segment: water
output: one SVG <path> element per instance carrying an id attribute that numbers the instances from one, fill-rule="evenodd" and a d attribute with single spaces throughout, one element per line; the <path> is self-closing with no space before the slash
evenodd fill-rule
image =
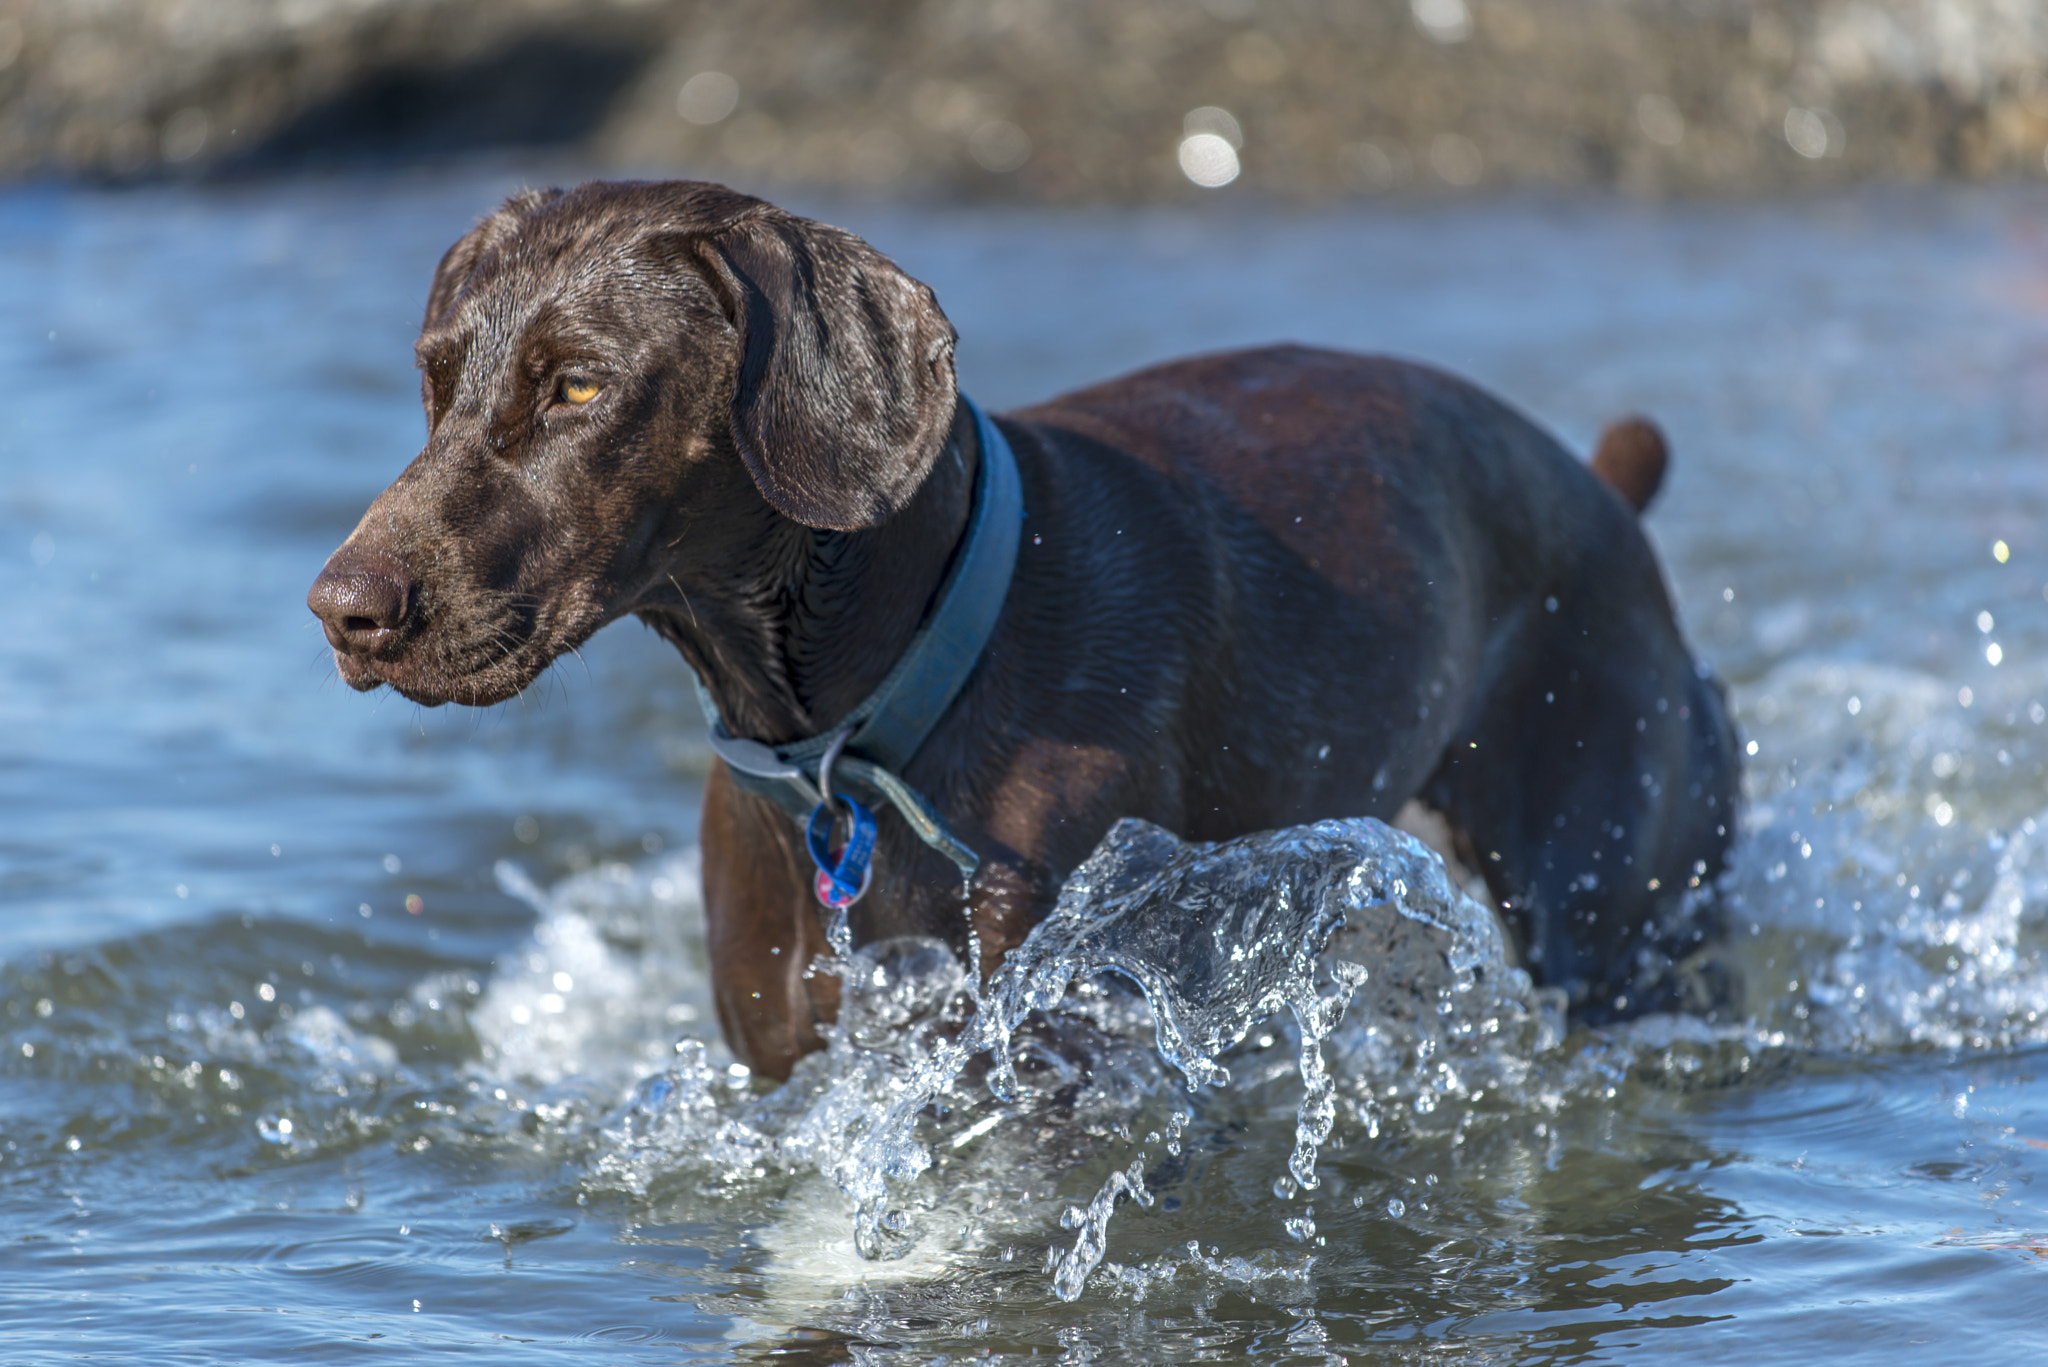
<path id="1" fill-rule="evenodd" d="M 1419 355 L 1492 385 L 1581 447 L 1617 412 L 1652 411 L 1673 435 L 1676 475 L 1650 520 L 1691 637 L 1730 681 L 1751 764 L 1725 956 L 1748 987 L 1738 1018 L 1569 1035 L 1503 971 L 1462 994 L 1449 949 L 1487 965 L 1477 922 L 1359 948 L 1351 928 L 1313 963 L 1314 1007 L 1288 954 L 1263 1021 L 1233 1010 L 1186 1035 L 1229 1081 L 1191 1087 L 1126 974 L 1091 979 L 1009 1029 L 1015 1084 L 984 1054 L 967 1059 L 894 1140 L 880 1125 L 974 1008 L 933 946 L 897 945 L 860 963 L 871 989 L 835 1047 L 775 1090 L 734 1070 L 711 1025 L 693 880 L 699 721 L 678 661 L 636 626 L 608 631 L 519 701 L 480 715 L 339 689 L 301 595 L 325 555 L 420 440 L 408 347 L 432 261 L 512 180 L 486 166 L 428 177 L 138 190 L 27 187 L 0 194 L 0 350 L 15 385 L 0 419 L 0 898 L 1 1358 L 205 1362 L 465 1349 L 510 1362 L 795 1360 L 1376 1361 L 2012 1360 L 2042 1341 L 2048 1110 L 2035 1083 L 2048 1013 L 2048 598 L 2046 203 L 2036 191 L 1677 208 L 1512 201 L 1323 212 L 1053 214 L 818 205 L 931 281 L 960 329 L 965 384 L 998 408 L 1184 350 L 1286 338 Z M 900 1139 L 872 1212 L 883 1259 L 862 1258 L 849 1152 Z M 1297 1002 L 1314 1017 L 1328 1084 L 1305 1088 Z"/>

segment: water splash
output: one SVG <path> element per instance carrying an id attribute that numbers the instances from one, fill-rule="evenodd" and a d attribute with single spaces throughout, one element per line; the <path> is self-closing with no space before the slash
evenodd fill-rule
<path id="1" fill-rule="evenodd" d="M 480 1069 L 495 1081 L 544 1086 L 575 1077 L 622 1085 L 661 1063 L 677 1028 L 712 1019 L 713 1007 L 687 931 L 700 919 L 698 862 L 695 850 L 661 857 L 641 867 L 607 862 L 577 873 L 551 889 L 541 889 L 519 865 L 503 860 L 493 870 L 501 889 L 533 907 L 540 918 L 522 952 L 504 959 L 467 1016 L 481 1048 Z"/>
<path id="2" fill-rule="evenodd" d="M 1060 1258 L 1054 1270 L 1054 1289 L 1060 1299 L 1071 1302 L 1079 1297 L 1089 1274 L 1102 1262 L 1106 1251 L 1108 1222 L 1119 1201 L 1127 1197 L 1149 1208 L 1154 1201 L 1145 1188 L 1142 1162 L 1134 1160 L 1127 1168 L 1113 1172 L 1086 1208 L 1072 1207 L 1063 1213 L 1062 1226 L 1079 1230 L 1073 1248 Z"/>
<path id="3" fill-rule="evenodd" d="M 934 1164 L 934 1147 L 989 1142 L 1056 1090 L 1069 1101 L 1084 1073 L 1115 1127 L 1158 1090 L 1130 1066 L 1116 1067 L 1116 1045 L 1145 1033 L 1190 1092 L 1231 1082 L 1224 1055 L 1285 1009 L 1299 1038 L 1294 1067 L 1303 1087 L 1288 1167 L 1290 1189 L 1318 1186 L 1317 1159 L 1338 1117 L 1337 1086 L 1322 1051 L 1368 983 L 1378 1030 L 1443 1020 L 1461 1000 L 1528 995 L 1491 913 L 1461 893 L 1425 845 L 1372 819 L 1324 822 L 1213 845 L 1188 844 L 1140 820 L 1122 821 L 1066 883 L 1055 909 L 974 995 L 966 972 L 938 941 L 902 940 L 867 946 L 841 959 L 846 1005 L 824 1053 L 805 1060 L 786 1086 L 731 1115 L 716 1103 L 717 1075 L 694 1052 L 642 1086 L 614 1131 L 605 1171 L 643 1189 L 664 1158 L 689 1151 L 741 1167 L 820 1171 L 854 1202 L 853 1239 L 861 1258 L 894 1262 L 918 1249 L 936 1198 L 917 1185 Z M 1109 1175 L 1086 1209 L 1073 1208 L 1074 1247 L 1050 1263 L 1056 1294 L 1072 1300 L 1104 1257 L 1109 1218 L 1125 1197 L 1149 1206 L 1142 1157 Z M 1166 1121 L 1166 1151 L 1178 1155 L 1185 1112 Z M 1138 995 L 1106 988 L 1105 977 L 1135 985 Z M 1062 1064 L 1068 1049 L 1079 1049 L 1086 1067 Z M 986 1095 L 966 1080 L 979 1067 Z M 1050 1073 L 1054 1087 L 1024 1072 Z"/>
<path id="4" fill-rule="evenodd" d="M 1742 725 L 1762 746 L 1747 775 L 1743 833 L 1722 892 L 1731 938 L 1723 951 L 1745 986 L 1750 1032 L 1781 1047 L 1872 1053 L 1903 1048 L 2012 1049 L 2048 1041 L 2048 810 L 2041 809 L 2038 775 L 2048 748 L 2042 728 L 2048 714 L 2035 699 L 2048 676 L 2014 663 L 1997 689 L 1986 684 L 1965 710 L 1954 688 L 1930 676 L 1892 667 L 1791 662 L 1741 697 Z"/>

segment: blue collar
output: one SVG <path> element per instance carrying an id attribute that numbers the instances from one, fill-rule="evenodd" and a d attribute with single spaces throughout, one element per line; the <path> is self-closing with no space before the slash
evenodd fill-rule
<path id="1" fill-rule="evenodd" d="M 951 830 L 928 800 L 899 777 L 964 686 L 991 636 L 1013 574 L 1024 514 L 1020 479 L 1011 446 L 982 409 L 963 394 L 959 398 L 974 418 L 981 451 L 973 507 L 964 542 L 932 611 L 890 673 L 873 692 L 827 732 L 777 747 L 731 734 L 701 678 L 694 681 L 709 724 L 709 741 L 741 790 L 772 799 L 801 824 L 821 799 L 819 765 L 843 733 L 846 739 L 829 775 L 894 806 L 921 838 L 972 878 L 980 860 Z"/>

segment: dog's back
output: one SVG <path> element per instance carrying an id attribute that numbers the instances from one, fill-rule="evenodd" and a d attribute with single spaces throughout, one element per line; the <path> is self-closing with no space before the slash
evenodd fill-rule
<path id="1" fill-rule="evenodd" d="M 1095 583 L 1122 599 L 1128 629 L 1148 636 L 1142 647 L 1102 635 L 1090 673 L 1113 674 L 1120 653 L 1145 658 L 1148 691 L 1188 759 L 1163 820 L 1192 838 L 1212 839 L 1334 815 L 1391 815 L 1413 796 L 1441 808 L 1518 931 L 1537 977 L 1574 988 L 1588 1015 L 1630 1010 L 1639 950 L 1668 956 L 1693 942 L 1698 925 L 1671 925 L 1683 895 L 1721 862 L 1734 795 L 1734 742 L 1718 689 L 1697 671 L 1678 631 L 1654 556 L 1626 499 L 1516 411 L 1458 379 L 1409 363 L 1290 346 L 1174 362 L 1013 414 L 1054 474 L 1039 481 Z M 1161 657 L 1178 660 L 1181 677 L 1160 677 Z"/>

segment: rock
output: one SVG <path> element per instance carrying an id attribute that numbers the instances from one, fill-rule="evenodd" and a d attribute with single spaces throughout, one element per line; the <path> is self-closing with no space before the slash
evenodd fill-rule
<path id="1" fill-rule="evenodd" d="M 2048 138 L 2048 9 L 1987 0 L 882 0 L 79 0 L 0 0 L 0 173 L 124 177 L 287 168 L 337 159 L 434 157 L 490 146 L 566 147 L 595 168 L 704 175 L 758 187 L 795 183 L 862 191 L 1072 201 L 1194 198 L 1225 182 L 1286 198 L 1512 185 L 1597 186 L 1648 194 L 1753 194 L 1860 181 L 2040 177 Z"/>

